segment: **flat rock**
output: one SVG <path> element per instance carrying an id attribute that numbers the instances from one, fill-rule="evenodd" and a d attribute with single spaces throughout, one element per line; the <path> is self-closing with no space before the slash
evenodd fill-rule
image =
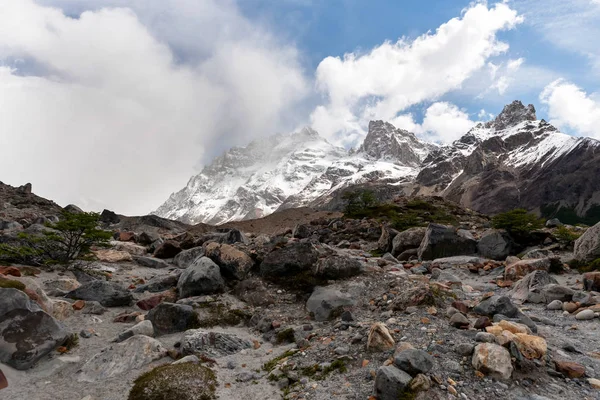
<path id="1" fill-rule="evenodd" d="M 248 349 L 253 347 L 253 342 L 240 338 L 234 334 L 208 331 L 200 329 L 186 331 L 181 342 L 181 350 L 182 354 L 187 355 L 199 353 L 212 357 L 219 357 L 234 354 L 244 349 Z"/>
<path id="2" fill-rule="evenodd" d="M 132 257 L 135 262 L 140 265 L 148 268 L 161 269 L 165 268 L 169 268 L 169 264 L 163 260 L 158 258 L 152 257 L 133 255 Z"/>
<path id="3" fill-rule="evenodd" d="M 140 368 L 167 355 L 167 350 L 160 342 L 147 336 L 135 335 L 120 343 L 110 345 L 99 352 L 83 365 L 78 380 L 85 382 L 95 382 L 104 380 L 115 377 L 118 377 L 131 370 Z"/>
<path id="4" fill-rule="evenodd" d="M 129 291 L 115 283 L 101 280 L 96 280 L 85 284 L 78 288 L 66 294 L 65 297 L 78 300 L 94 301 L 98 301 L 102 306 L 109 307 L 129 306 L 132 303 L 133 297 Z"/>

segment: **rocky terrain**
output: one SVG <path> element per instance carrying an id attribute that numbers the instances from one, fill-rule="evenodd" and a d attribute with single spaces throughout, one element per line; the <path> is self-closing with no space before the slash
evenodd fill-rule
<path id="1" fill-rule="evenodd" d="M 155 213 L 160 216 L 193 224 L 199 223 L 218 224 L 232 221 L 258 218 L 280 210 L 307 206 L 327 210 L 329 204 L 340 192 L 353 185 L 393 185 L 395 191 L 390 198 L 400 195 L 440 196 L 482 213 L 492 214 L 522 207 L 549 218 L 558 217 L 567 222 L 593 224 L 600 221 L 600 183 L 586 177 L 598 175 L 600 142 L 590 138 L 577 138 L 562 133 L 546 121 L 537 119 L 534 106 L 515 101 L 505 107 L 493 121 L 478 124 L 457 141 L 447 145 L 429 143 L 384 121 L 372 121 L 369 125 L 368 134 L 358 149 L 348 151 L 331 145 L 315 131 L 309 128 L 290 135 L 276 135 L 265 140 L 256 141 L 244 148 L 231 149 L 191 179 L 186 187 L 171 196 Z"/>
<path id="2" fill-rule="evenodd" d="M 557 220 L 548 221 L 545 228 L 532 232 L 526 244 L 502 230 L 490 229 L 490 218 L 439 198 L 399 199 L 388 205 L 406 214 L 422 209 L 415 226 L 399 232 L 381 218 L 351 219 L 339 213 L 302 210 L 222 227 L 191 226 L 153 216 L 125 217 L 106 211 L 101 215 L 101 227 L 114 233 L 109 247 L 94 249 L 95 260 L 77 261 L 67 265 L 33 267 L 19 264 L 0 266 L 0 399 L 124 400 L 149 399 L 463 399 L 600 399 L 600 271 L 582 273 L 568 266 L 592 265 L 600 256 L 600 227 L 565 227 Z M 54 203 L 22 204 L 30 216 L 13 222 L 3 214 L 2 238 L 36 230 L 40 222 L 54 220 L 60 215 Z M 21 188 L 4 187 L 7 200 L 24 195 Z M 267 220 L 278 226 L 270 230 Z M 565 238 L 565 229 L 574 236 Z"/>

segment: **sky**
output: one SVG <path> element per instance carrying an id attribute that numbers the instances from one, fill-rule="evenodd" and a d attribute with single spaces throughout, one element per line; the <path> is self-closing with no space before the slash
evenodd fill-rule
<path id="1" fill-rule="evenodd" d="M 217 155 L 231 147 L 247 145 L 251 140 L 309 125 L 334 144 L 350 148 L 361 143 L 370 120 L 383 119 L 435 143 L 452 143 L 478 122 L 490 120 L 515 98 L 536 105 L 537 114 L 570 135 L 600 138 L 600 0 L 424 1 L 372 0 L 0 0 L 0 181 L 16 186 L 31 182 L 35 193 L 64 205 L 74 203 L 85 209 L 99 211 L 106 208 L 128 215 L 145 214 L 155 209 Z"/>

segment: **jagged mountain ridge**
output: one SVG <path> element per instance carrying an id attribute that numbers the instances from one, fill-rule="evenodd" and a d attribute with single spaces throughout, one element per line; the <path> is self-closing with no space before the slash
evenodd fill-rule
<path id="1" fill-rule="evenodd" d="M 218 224 L 230 221 L 261 217 L 280 209 L 304 206 L 322 206 L 339 190 L 354 184 L 376 183 L 393 185 L 403 194 L 439 195 L 484 213 L 495 213 L 517 207 L 539 210 L 549 204 L 571 207 L 580 215 L 588 214 L 600 200 L 600 184 L 588 179 L 598 173 L 600 141 L 588 138 L 576 138 L 562 133 L 545 121 L 537 120 L 534 106 L 515 101 L 505 107 L 494 120 L 479 124 L 454 143 L 442 146 L 421 140 L 413 134 L 382 121 L 371 121 L 366 138 L 357 151 L 349 151 L 332 145 L 309 127 L 290 135 L 276 135 L 270 138 L 253 142 L 245 148 L 233 148 L 217 159 L 190 180 L 185 188 L 174 194 L 156 211 L 157 215 L 186 222 Z"/>

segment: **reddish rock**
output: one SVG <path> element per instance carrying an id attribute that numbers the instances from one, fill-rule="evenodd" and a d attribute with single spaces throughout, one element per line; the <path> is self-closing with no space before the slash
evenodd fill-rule
<path id="1" fill-rule="evenodd" d="M 120 232 L 119 235 L 118 240 L 124 242 L 133 241 L 135 237 L 135 234 L 132 232 Z"/>
<path id="2" fill-rule="evenodd" d="M 143 313 L 139 312 L 123 312 L 115 317 L 113 321 L 114 322 L 127 323 L 131 323 L 135 322 L 137 317 Z"/>
<path id="3" fill-rule="evenodd" d="M 453 307 L 459 310 L 461 313 L 466 314 L 467 314 L 469 309 L 468 305 L 461 301 L 455 301 L 450 305 Z"/>
<path id="4" fill-rule="evenodd" d="M 158 247 L 154 253 L 154 257 L 164 259 L 172 258 L 179 254 L 182 250 L 177 242 L 170 240 L 165 242 Z"/>
<path id="5" fill-rule="evenodd" d="M 84 308 L 86 304 L 84 300 L 77 300 L 72 304 L 72 308 L 75 310 L 80 310 Z"/>
<path id="6" fill-rule="evenodd" d="M 561 373 L 567 377 L 572 379 L 576 378 L 580 378 L 584 376 L 586 372 L 586 368 L 582 365 L 573 362 L 561 361 L 555 361 L 556 370 Z"/>
<path id="7" fill-rule="evenodd" d="M 588 272 L 583 274 L 583 277 L 584 289 L 588 291 L 600 291 L 600 272 L 596 271 L 592 272 Z"/>
<path id="8" fill-rule="evenodd" d="M 4 389 L 4 388 L 8 387 L 8 382 L 5 376 L 2 371 L 1 369 L 0 372 L 0 390 Z"/>
<path id="9" fill-rule="evenodd" d="M 506 267 L 504 276 L 504 280 L 516 282 L 523 277 L 532 272 L 538 270 L 543 270 L 548 271 L 551 264 L 551 260 L 547 258 L 540 259 L 528 259 L 519 261 L 510 265 Z"/>
<path id="10" fill-rule="evenodd" d="M 0 274 L 2 274 L 8 276 L 21 277 L 21 273 L 19 269 L 15 267 L 5 266 L 0 266 Z"/>
<path id="11" fill-rule="evenodd" d="M 478 318 L 474 324 L 474 328 L 477 329 L 484 329 L 489 326 L 491 326 L 493 325 L 489 318 L 484 316 L 485 317 L 482 317 Z"/>
<path id="12" fill-rule="evenodd" d="M 171 290 L 166 290 L 168 291 L 161 292 L 151 296 L 143 299 L 137 302 L 136 304 L 141 310 L 148 311 L 154 308 L 163 302 L 169 302 L 173 303 L 177 300 L 175 292 Z"/>

